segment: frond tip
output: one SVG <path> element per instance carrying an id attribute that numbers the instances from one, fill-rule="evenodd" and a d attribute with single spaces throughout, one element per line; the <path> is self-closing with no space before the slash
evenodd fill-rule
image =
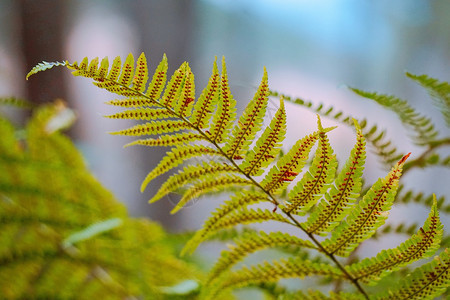
<path id="1" fill-rule="evenodd" d="M 26 80 L 28 80 L 30 76 L 31 76 L 39 72 L 47 70 L 52 68 L 56 66 L 66 66 L 69 64 L 68 61 L 62 62 L 48 62 L 44 61 L 38 64 L 34 67 L 30 71 L 26 76 Z"/>

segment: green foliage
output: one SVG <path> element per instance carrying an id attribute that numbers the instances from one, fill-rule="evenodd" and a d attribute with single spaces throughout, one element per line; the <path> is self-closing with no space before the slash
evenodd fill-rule
<path id="1" fill-rule="evenodd" d="M 165 299 L 175 297 L 171 291 L 165 289 L 187 280 L 198 280 L 201 275 L 190 265 L 176 257 L 173 249 L 167 241 L 167 235 L 160 226 L 147 220 L 130 218 L 121 204 L 93 178 L 87 169 L 81 156 L 69 139 L 61 133 L 60 129 L 66 127 L 70 110 L 60 102 L 38 109 L 27 126 L 25 139 L 18 139 L 17 131 L 6 119 L 0 118 L 0 219 L 0 293 L 4 299 L 121 299 L 135 297 L 150 297 L 154 299 Z M 185 296 L 195 292 L 195 287 L 185 291 Z"/>
<path id="2" fill-rule="evenodd" d="M 405 75 L 417 82 L 425 88 L 426 88 L 429 94 L 434 101 L 436 105 L 442 113 L 445 119 L 447 126 L 450 127 L 450 87 L 449 83 L 445 82 L 441 82 L 436 79 L 430 77 L 426 75 L 415 75 L 407 72 Z"/>
<path id="3" fill-rule="evenodd" d="M 394 249 L 383 250 L 374 257 L 358 260 L 357 249 L 364 241 L 373 237 L 386 220 L 397 194 L 401 175 L 412 168 L 447 160 L 436 157 L 435 149 L 449 144 L 449 138 L 441 139 L 430 119 L 418 113 L 405 101 L 392 96 L 381 95 L 353 89 L 356 93 L 376 101 L 396 113 L 411 132 L 417 145 L 428 147 L 424 154 L 407 163 L 409 155 L 399 154 L 393 142 L 385 140 L 385 131 L 380 132 L 377 126 L 367 126 L 367 120 L 356 121 L 340 112 L 334 114 L 332 107 L 326 110 L 303 100 L 281 96 L 279 109 L 270 121 L 270 125 L 263 129 L 262 123 L 269 95 L 267 74 L 264 70 L 260 86 L 240 117 L 236 117 L 236 102 L 231 94 L 224 59 L 220 75 L 215 61 L 209 83 L 196 101 L 194 90 L 194 77 L 188 63 L 183 63 L 166 83 L 167 60 L 164 56 L 147 88 L 148 74 L 145 57 L 142 53 L 135 65 L 131 54 L 122 66 L 118 57 L 109 70 L 107 57 L 98 67 L 98 58 L 89 62 L 86 57 L 81 63 L 63 63 L 75 75 L 92 79 L 97 86 L 124 97 L 108 104 L 129 109 L 111 118 L 142 119 L 150 122 L 117 132 L 122 135 L 150 135 L 149 139 L 130 143 L 149 146 L 168 145 L 173 147 L 143 181 L 142 190 L 155 178 L 183 164 L 184 168 L 171 176 L 150 201 L 157 201 L 167 194 L 184 188 L 183 198 L 174 210 L 178 211 L 190 200 L 206 193 L 227 192 L 231 197 L 221 205 L 192 237 L 183 250 L 183 254 L 190 253 L 202 242 L 239 225 L 265 222 L 289 225 L 289 234 L 281 232 L 233 231 L 236 244 L 223 252 L 207 278 L 200 294 L 201 299 L 212 299 L 231 289 L 256 286 L 280 299 L 348 299 L 434 297 L 444 293 L 448 284 L 448 250 L 441 250 L 440 256 L 431 263 L 417 267 L 406 280 L 398 285 L 391 284 L 385 293 L 379 291 L 369 296 L 367 284 L 377 285 L 382 278 L 395 282 L 398 277 L 398 270 L 412 263 L 434 255 L 440 248 L 443 232 L 437 211 L 438 203 L 433 200 L 430 214 L 424 225 L 414 235 Z M 285 100 L 297 103 L 356 128 L 356 142 L 344 167 L 337 173 L 337 162 L 328 138 L 332 128 L 324 128 L 318 117 L 318 130 L 295 143 L 283 157 L 279 155 L 286 130 Z M 366 153 L 365 144 L 367 139 L 386 166 L 392 167 L 388 175 L 365 188 L 362 179 Z M 336 284 L 336 291 L 326 296 L 318 291 L 289 291 L 281 286 L 271 284 L 286 278 L 304 278 L 306 275 L 321 279 L 318 284 Z M 278 258 L 270 262 L 259 262 L 250 266 L 242 265 L 250 255 L 263 249 L 296 247 L 297 251 L 284 251 L 286 258 Z M 317 145 L 308 170 L 302 171 L 315 144 Z M 45 69 L 46 65 L 40 65 L 29 74 Z M 192 163 L 192 158 L 202 159 L 202 163 Z M 314 253 L 319 259 L 311 259 L 309 253 Z M 266 208 L 267 204 L 272 205 L 273 210 Z"/>

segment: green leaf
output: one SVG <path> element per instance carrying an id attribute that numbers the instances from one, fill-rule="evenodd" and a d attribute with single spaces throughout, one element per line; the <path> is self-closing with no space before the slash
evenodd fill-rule
<path id="1" fill-rule="evenodd" d="M 236 102 L 233 97 L 230 91 L 228 80 L 227 71 L 225 61 L 225 57 L 222 60 L 222 70 L 220 82 L 220 86 L 218 99 L 217 104 L 217 109 L 213 117 L 212 123 L 208 133 L 212 141 L 218 143 L 222 143 L 224 138 L 228 137 L 230 129 L 235 119 L 236 115 L 236 107 L 235 109 Z"/>
<path id="2" fill-rule="evenodd" d="M 226 271 L 250 254 L 257 251 L 267 248 L 271 248 L 283 246 L 298 246 L 304 248 L 310 248 L 315 249 L 315 246 L 310 241 L 304 240 L 286 233 L 278 232 L 265 233 L 264 231 L 260 231 L 259 233 L 255 232 L 246 233 L 236 240 L 236 246 L 229 246 L 230 250 L 226 251 L 222 251 L 220 258 L 216 262 L 214 266 L 209 273 L 207 284 L 212 281 Z"/>
<path id="3" fill-rule="evenodd" d="M 177 204 L 173 210 L 172 208 L 171 214 L 178 212 L 184 205 L 195 198 L 197 198 L 204 194 L 214 192 L 218 192 L 231 187 L 239 187 L 252 186 L 253 184 L 249 179 L 235 175 L 226 174 L 213 177 L 209 177 L 202 180 L 199 183 L 195 184 L 186 191 L 181 199 Z"/>
<path id="4" fill-rule="evenodd" d="M 158 100 L 164 88 L 167 78 L 167 74 L 168 64 L 166 55 L 164 54 L 162 59 L 155 71 L 153 75 L 152 80 L 150 83 L 146 92 L 146 95 L 151 98 L 150 99 L 154 100 Z"/>
<path id="5" fill-rule="evenodd" d="M 240 167 L 245 173 L 251 176 L 256 176 L 260 175 L 264 172 L 263 168 L 270 164 L 273 161 L 280 151 L 281 143 L 284 139 L 286 131 L 286 115 L 282 98 L 280 101 L 280 107 L 271 121 L 270 125 L 266 128 L 260 138 L 256 142 L 255 147 L 247 153 Z"/>
<path id="6" fill-rule="evenodd" d="M 125 145 L 124 147 L 135 145 L 140 145 L 152 147 L 158 146 L 163 147 L 180 145 L 185 144 L 196 141 L 204 140 L 205 138 L 204 136 L 190 132 L 184 132 L 182 133 L 178 133 L 167 135 L 159 136 L 158 138 L 142 139 L 134 141 Z"/>
<path id="7" fill-rule="evenodd" d="M 394 287 L 383 293 L 382 293 L 374 299 L 383 300 L 404 300 L 408 299 L 417 300 L 431 300 L 435 299 L 446 291 L 450 283 L 450 258 L 449 251 L 447 248 L 444 252 L 443 250 L 440 255 L 436 257 L 429 263 L 417 268 L 399 283 L 391 285 Z"/>
<path id="8" fill-rule="evenodd" d="M 184 83 L 186 79 L 187 71 L 186 73 L 187 64 L 185 61 L 174 73 L 171 78 L 167 85 L 161 100 L 161 103 L 165 106 L 163 107 L 173 108 L 179 98 L 183 88 Z"/>
<path id="9" fill-rule="evenodd" d="M 312 134 L 301 139 L 290 149 L 288 153 L 278 160 L 276 165 L 271 168 L 269 172 L 265 177 L 261 184 L 265 190 L 275 194 L 280 190 L 284 190 L 289 183 L 299 174 L 306 163 L 309 153 L 319 136 L 319 131 Z"/>
<path id="10" fill-rule="evenodd" d="M 223 276 L 216 279 L 216 282 L 212 283 L 210 295 L 213 296 L 226 289 L 231 287 L 235 288 L 242 287 L 263 282 L 275 282 L 281 279 L 294 277 L 297 278 L 302 278 L 315 275 L 336 278 L 343 276 L 340 270 L 327 264 L 320 264 L 296 258 L 290 258 L 288 259 L 281 259 L 256 265 L 249 268 L 245 266 L 241 269 L 224 274 Z"/>
<path id="11" fill-rule="evenodd" d="M 402 172 L 403 165 L 410 154 L 408 154 L 403 157 L 384 179 L 379 179 L 371 188 L 357 205 L 353 207 L 351 213 L 344 221 L 339 224 L 333 232 L 331 238 L 325 240 L 322 244 L 329 253 L 336 254 L 342 256 L 347 256 L 363 241 L 371 237 L 380 226 L 383 225 L 387 218 L 398 188 L 398 182 Z"/>
<path id="12" fill-rule="evenodd" d="M 110 132 L 114 135 L 135 136 L 150 135 L 154 135 L 179 131 L 183 130 L 190 129 L 189 124 L 182 120 L 162 120 L 160 121 L 156 121 L 150 122 L 143 124 L 139 124 L 126 129 L 121 130 L 116 132 Z"/>
<path id="13" fill-rule="evenodd" d="M 195 100 L 195 90 L 194 75 L 191 70 L 188 64 L 186 64 L 184 79 L 180 93 L 176 100 L 176 104 L 174 109 L 180 116 L 184 117 L 188 117 L 191 115 L 193 104 Z"/>
<path id="14" fill-rule="evenodd" d="M 135 68 L 134 63 L 134 58 L 132 54 L 130 53 L 127 57 L 122 67 L 122 71 L 118 80 L 118 82 L 120 85 L 128 87 L 131 83 L 133 79 L 134 71 Z"/>
<path id="15" fill-rule="evenodd" d="M 138 108 L 131 110 L 127 110 L 114 114 L 105 116 L 106 118 L 115 119 L 123 119 L 144 120 L 152 120 L 172 118 L 175 115 L 171 111 L 164 108 Z"/>
<path id="16" fill-rule="evenodd" d="M 149 77 L 148 74 L 148 70 L 147 61 L 145 56 L 144 53 L 141 53 L 137 61 L 136 66 L 136 70 L 133 78 L 132 79 L 132 88 L 136 90 L 137 91 L 142 92 L 145 90 L 147 82 Z"/>
<path id="17" fill-rule="evenodd" d="M 244 154 L 247 152 L 256 134 L 261 128 L 265 114 L 268 101 L 268 96 L 269 92 L 268 87 L 268 77 L 266 69 L 264 69 L 264 74 L 259 87 L 252 101 L 250 101 L 240 118 L 237 125 L 233 129 L 231 136 L 224 148 L 227 155 L 234 159 L 242 159 Z"/>
<path id="18" fill-rule="evenodd" d="M 186 160 L 195 157 L 199 157 L 205 155 L 222 156 L 222 153 L 217 150 L 205 146 L 197 145 L 192 145 L 188 146 L 180 145 L 172 149 L 160 162 L 146 177 L 143 182 L 141 186 L 141 192 L 143 192 L 146 186 L 155 178 L 160 175 L 181 164 Z"/>
<path id="19" fill-rule="evenodd" d="M 289 193 L 289 203 L 285 206 L 285 211 L 303 215 L 318 201 L 329 187 L 333 180 L 337 166 L 337 162 L 329 143 L 326 133 L 322 126 L 319 118 L 318 117 L 319 135 L 319 144 L 313 161 L 309 169 L 302 178 Z"/>
<path id="20" fill-rule="evenodd" d="M 398 98 L 394 96 L 367 92 L 353 88 L 349 88 L 355 93 L 363 97 L 373 100 L 384 107 L 396 113 L 404 125 L 409 129 L 411 129 L 414 135 L 413 137 L 418 144 L 422 145 L 434 140 L 437 137 L 438 133 L 435 129 L 433 124 L 430 119 L 422 115 L 409 105 L 407 101 Z"/>
<path id="21" fill-rule="evenodd" d="M 434 101 L 436 105 L 441 111 L 448 127 L 450 127 L 450 84 L 447 82 L 441 82 L 434 78 L 430 77 L 426 75 L 415 75 L 407 72 L 406 75 L 407 76 L 421 85 L 427 90 L 430 96 Z"/>
<path id="22" fill-rule="evenodd" d="M 437 202 L 435 197 L 431 211 L 422 228 L 414 235 L 396 248 L 387 250 L 382 250 L 376 257 L 370 258 L 366 258 L 359 262 L 346 267 L 347 271 L 352 275 L 352 277 L 365 283 L 374 284 L 381 278 L 398 269 L 415 261 L 432 256 L 439 248 L 443 233 L 443 226 L 440 221 L 437 209 Z"/>
<path id="23" fill-rule="evenodd" d="M 178 174 L 173 175 L 170 177 L 163 183 L 158 191 L 152 198 L 149 202 L 152 203 L 157 201 L 169 193 L 175 191 L 183 186 L 189 182 L 203 182 L 202 179 L 216 178 L 212 176 L 216 175 L 216 176 L 222 173 L 226 174 L 227 173 L 229 174 L 236 171 L 235 167 L 227 164 L 219 163 L 211 161 L 212 162 L 203 162 L 202 164 L 190 165 L 179 171 Z"/>
<path id="24" fill-rule="evenodd" d="M 216 226 L 220 221 L 231 213 L 240 208 L 253 204 L 265 201 L 268 201 L 267 195 L 261 192 L 253 191 L 248 191 L 244 190 L 238 192 L 234 195 L 227 201 L 213 212 L 210 218 L 206 220 L 201 229 L 197 231 L 193 237 L 187 242 L 184 248 L 181 253 L 181 255 L 194 252 L 198 245 L 205 240 L 210 236 L 217 232 Z"/>
<path id="25" fill-rule="evenodd" d="M 355 145 L 346 164 L 337 177 L 334 183 L 329 191 L 325 193 L 325 199 L 322 199 L 318 206 L 311 214 L 306 222 L 302 224 L 303 228 L 309 233 L 324 235 L 333 230 L 348 214 L 359 196 L 362 184 L 362 178 L 365 161 L 365 141 L 360 128 L 356 120 L 354 120 L 357 133 L 357 140 Z"/>
<path id="26" fill-rule="evenodd" d="M 217 104 L 219 93 L 220 77 L 217 66 L 217 57 L 214 61 L 212 72 L 206 87 L 202 92 L 199 98 L 195 104 L 193 113 L 190 119 L 194 126 L 201 129 L 206 128 L 212 115 L 214 105 Z"/>
<path id="27" fill-rule="evenodd" d="M 67 66 L 68 62 L 67 61 L 63 62 L 47 62 L 43 61 L 43 62 L 38 64 L 34 67 L 30 71 L 26 76 L 26 80 L 28 80 L 30 76 L 31 76 L 39 72 L 47 70 L 52 68 L 56 66 Z"/>

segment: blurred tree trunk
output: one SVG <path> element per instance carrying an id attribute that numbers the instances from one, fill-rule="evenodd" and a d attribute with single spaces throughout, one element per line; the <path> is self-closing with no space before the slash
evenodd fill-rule
<path id="1" fill-rule="evenodd" d="M 34 66 L 38 63 L 44 61 L 59 61 L 63 59 L 64 26 L 64 21 L 66 1 L 62 0 L 55 1 L 53 0 L 19 0 L 17 4 L 19 8 L 22 25 L 21 40 L 22 38 L 22 49 L 24 57 L 25 74 Z M 64 78 L 60 73 L 54 72 L 45 72 L 31 78 L 26 85 L 28 99 L 34 103 L 39 104 L 51 101 L 57 98 L 61 98 L 67 100 L 67 93 Z"/>

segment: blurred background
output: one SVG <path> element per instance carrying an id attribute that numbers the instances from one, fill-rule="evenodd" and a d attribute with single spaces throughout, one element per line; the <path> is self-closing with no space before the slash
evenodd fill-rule
<path id="1" fill-rule="evenodd" d="M 146 174 L 164 155 L 165 149 L 122 148 L 130 139 L 106 134 L 132 124 L 101 117 L 115 111 L 102 103 L 115 97 L 92 85 L 88 79 L 74 78 L 63 68 L 46 71 L 25 82 L 25 74 L 40 61 L 79 61 L 83 58 L 126 56 L 130 51 L 136 58 L 145 51 L 151 70 L 156 67 L 165 52 L 168 56 L 171 73 L 184 61 L 189 61 L 196 78 L 197 96 L 207 83 L 215 56 L 226 56 L 232 92 L 241 110 L 248 103 L 260 81 L 264 65 L 268 70 L 271 89 L 319 103 L 325 103 L 388 128 L 389 138 L 396 139 L 400 149 L 406 153 L 418 150 L 407 138 L 404 129 L 393 114 L 351 93 L 344 85 L 381 93 L 393 94 L 410 101 L 411 105 L 432 118 L 442 132 L 447 130 L 439 112 L 432 106 L 425 91 L 404 76 L 405 71 L 429 75 L 444 81 L 450 81 L 450 1 L 402 0 L 393 1 L 325 0 L 315 1 L 295 0 L 168 0 L 152 1 L 22 0 L 0 0 L 0 95 L 23 97 L 37 103 L 45 103 L 61 97 L 77 112 L 78 120 L 69 133 L 84 154 L 90 167 L 99 180 L 127 205 L 133 216 L 149 216 L 174 231 L 198 228 L 207 216 L 207 212 L 218 205 L 213 199 L 204 199 L 190 205 L 175 216 L 168 214 L 178 198 L 175 194 L 151 206 L 146 202 L 164 179 L 152 183 L 142 195 L 138 188 Z M 418 171 L 408 174 L 408 187 L 448 196 L 450 172 L 441 168 L 432 168 L 426 172 Z M 315 114 L 288 103 L 288 137 L 285 141 L 286 148 L 317 127 Z M 332 144 L 340 160 L 347 157 L 354 141 L 352 130 L 342 125 L 330 134 Z M 372 182 L 387 173 L 370 153 L 366 171 L 368 181 Z M 424 220 L 428 209 L 419 207 L 420 223 Z M 274 100 L 268 114 L 275 112 L 277 104 Z M 394 210 L 399 219 L 411 217 Z M 325 126 L 336 125 L 332 120 L 324 119 Z"/>

